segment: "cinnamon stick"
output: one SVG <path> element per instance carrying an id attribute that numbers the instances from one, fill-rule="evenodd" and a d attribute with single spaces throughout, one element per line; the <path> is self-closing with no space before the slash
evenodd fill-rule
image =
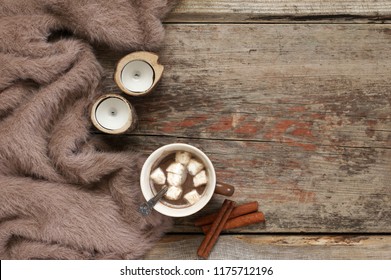
<path id="1" fill-rule="evenodd" d="M 257 211 L 258 209 L 258 204 L 257 200 L 252 202 L 246 203 L 235 207 L 231 213 L 230 217 L 228 218 L 230 219 Z M 218 214 L 214 213 L 200 218 L 195 221 L 195 226 L 202 226 L 210 224 L 214 223 L 213 222 L 216 218 Z"/>
<path id="2" fill-rule="evenodd" d="M 209 231 L 206 235 L 199 248 L 198 249 L 197 253 L 199 256 L 203 254 L 209 242 L 217 228 L 228 208 L 229 204 L 229 200 L 227 199 L 225 199 L 222 205 L 222 206 L 217 214 L 217 216 L 213 223 L 212 223 L 211 227 Z"/>
<path id="3" fill-rule="evenodd" d="M 201 244 L 197 252 L 198 256 L 202 257 L 206 259 L 209 256 L 210 252 L 214 246 L 219 236 L 235 205 L 233 201 L 226 199 L 223 204 L 216 218 Z"/>
<path id="4" fill-rule="evenodd" d="M 226 230 L 245 226 L 253 224 L 258 223 L 264 222 L 265 220 L 264 214 L 261 212 L 254 212 L 256 213 L 251 213 L 227 220 L 222 230 Z M 211 226 L 209 225 L 204 225 L 203 227 L 202 225 L 202 230 L 205 234 L 209 231 Z"/>
<path id="5" fill-rule="evenodd" d="M 235 202 L 231 201 L 229 201 L 229 204 L 228 208 L 216 230 L 212 236 L 212 237 L 205 250 L 203 254 L 200 256 L 206 259 L 207 259 L 217 240 L 221 232 L 233 209 L 235 205 Z"/>

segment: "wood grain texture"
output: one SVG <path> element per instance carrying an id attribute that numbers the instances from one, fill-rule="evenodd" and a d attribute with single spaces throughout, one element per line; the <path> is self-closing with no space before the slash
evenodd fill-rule
<path id="1" fill-rule="evenodd" d="M 240 203 L 257 200 L 266 217 L 266 223 L 228 231 L 219 240 L 211 255 L 211 259 L 390 259 L 391 243 L 391 68 L 391 24 L 350 24 L 355 23 L 391 23 L 391 1 L 352 1 L 278 0 L 274 1 L 182 0 L 166 21 L 166 36 L 163 48 L 159 51 L 160 61 L 165 67 L 162 81 L 151 95 L 141 98 L 127 97 L 135 107 L 139 117 L 139 127 L 132 134 L 120 136 L 103 136 L 107 141 L 139 151 L 147 155 L 162 145 L 177 142 L 192 144 L 204 150 L 214 163 L 218 178 L 236 186 L 236 191 L 232 199 Z M 197 259 L 196 251 L 203 237 L 199 229 L 193 226 L 193 221 L 198 217 L 217 210 L 225 197 L 215 195 L 205 209 L 191 217 L 175 219 L 173 233 L 164 237 L 145 258 L 150 259 Z M 104 86 L 107 92 L 120 92 L 112 80 L 115 64 L 124 54 L 108 52 L 103 49 L 97 52 L 108 78 Z"/>
<path id="2" fill-rule="evenodd" d="M 230 235 L 225 235 L 220 237 L 210 256 L 210 259 L 306 259 L 352 259 L 356 260 L 365 259 L 383 259 L 390 260 L 391 245 L 391 237 L 378 235 L 372 236 L 357 236 L 341 235 L 323 236 L 319 235 L 301 236 L 280 236 L 272 235 L 268 236 Z M 196 251 L 202 240 L 202 236 L 196 235 L 170 235 L 163 238 L 145 257 L 145 259 L 197 259 Z"/>
<path id="3" fill-rule="evenodd" d="M 166 68 L 163 79 L 154 94 L 142 99 L 132 99 L 140 119 L 139 133 L 143 135 L 162 135 L 182 137 L 283 143 L 288 146 L 299 147 L 306 151 L 315 151 L 322 146 L 369 148 L 391 148 L 391 95 L 390 91 L 391 69 L 391 25 L 271 25 L 249 24 L 245 25 L 169 25 L 164 48 L 160 52 L 161 62 Z M 109 78 L 113 75 L 112 69 L 118 57 L 102 52 L 101 57 Z M 119 92 L 110 79 L 107 90 Z M 357 150 L 358 154 L 363 152 L 368 150 Z"/>
<path id="4" fill-rule="evenodd" d="M 389 47 L 391 40 L 391 25 L 265 25 L 259 24 L 237 25 L 184 25 L 168 25 L 165 46 L 160 52 L 160 61 L 166 69 L 160 84 L 154 93 L 144 98 L 131 98 L 140 120 L 138 129 L 132 135 L 121 137 L 133 148 L 147 154 L 162 145 L 178 141 L 195 145 L 205 151 L 215 164 L 219 180 L 235 185 L 237 189 L 232 199 L 240 203 L 258 200 L 266 217 L 267 223 L 231 231 L 238 233 L 276 232 L 353 233 L 360 232 L 391 233 L 391 51 Z M 119 55 L 102 51 L 98 54 L 110 78 Z M 176 219 L 175 232 L 199 232 L 188 218 Z M 223 199 L 217 196 L 199 215 L 216 210 Z M 105 90 L 119 92 L 112 80 L 108 78 Z"/>
<path id="5" fill-rule="evenodd" d="M 235 0 L 231 1 L 227 0 L 202 0 L 198 1 L 190 0 L 182 0 L 177 7 L 166 20 L 166 22 L 271 22 L 275 23 L 282 22 L 327 22 L 331 23 L 342 22 L 388 22 L 391 18 L 391 2 L 387 0 L 378 1 L 374 0 L 349 1 L 339 0 L 307 0 L 303 1 L 291 0 L 256 0 L 247 0 L 243 1 L 239 0 Z"/>
<path id="6" fill-rule="evenodd" d="M 325 233 L 353 233 L 358 232 L 387 233 L 391 232 L 391 200 L 390 183 L 391 149 L 342 148 L 327 146 L 314 151 L 308 151 L 281 143 L 260 143 L 249 141 L 206 140 L 156 136 L 124 136 L 117 139 L 118 143 L 128 142 L 128 148 L 148 154 L 162 145 L 177 142 L 184 142 L 199 147 L 208 155 L 215 166 L 218 180 L 226 181 L 235 186 L 236 190 L 231 199 L 240 204 L 256 200 L 260 203 L 259 210 L 265 214 L 266 223 L 230 230 L 231 233 L 298 233 L 302 232 Z M 207 206 L 198 213 L 189 217 L 175 219 L 176 225 L 172 232 L 186 232 L 190 233 L 201 232 L 199 228 L 193 226 L 194 220 L 199 217 L 217 211 L 225 197 L 215 195 Z"/>

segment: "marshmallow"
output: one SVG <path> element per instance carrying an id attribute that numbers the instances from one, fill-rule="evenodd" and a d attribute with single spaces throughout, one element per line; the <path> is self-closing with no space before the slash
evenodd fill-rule
<path id="1" fill-rule="evenodd" d="M 170 164 L 166 170 L 168 172 L 176 174 L 183 176 L 186 172 L 186 169 L 184 165 L 180 163 L 176 162 L 171 164 Z"/>
<path id="2" fill-rule="evenodd" d="M 181 186 L 185 181 L 187 177 L 187 173 L 185 173 L 182 175 L 177 174 L 169 172 L 168 174 L 167 172 L 167 181 L 169 185 L 174 186 Z"/>
<path id="3" fill-rule="evenodd" d="M 200 172 L 204 167 L 203 164 L 198 161 L 194 159 L 191 159 L 188 164 L 187 167 L 189 173 L 193 176 Z"/>
<path id="4" fill-rule="evenodd" d="M 166 177 L 162 169 L 160 168 L 156 168 L 150 175 L 150 177 L 154 183 L 161 185 L 165 184 L 166 180 Z"/>
<path id="5" fill-rule="evenodd" d="M 208 180 L 205 170 L 200 171 L 197 175 L 193 177 L 193 182 L 195 187 L 198 187 L 207 183 Z"/>
<path id="6" fill-rule="evenodd" d="M 170 200 L 178 200 L 181 196 L 183 191 L 182 188 L 175 186 L 169 186 L 169 187 L 165 195 L 166 198 Z"/>
<path id="7" fill-rule="evenodd" d="M 189 162 L 191 158 L 191 154 L 187 152 L 181 151 L 177 151 L 175 157 L 175 161 L 178 163 L 180 163 L 186 166 Z"/>
<path id="8" fill-rule="evenodd" d="M 200 200 L 201 197 L 196 190 L 193 190 L 189 192 L 184 195 L 184 197 L 188 202 L 191 205 L 195 204 L 196 202 Z"/>

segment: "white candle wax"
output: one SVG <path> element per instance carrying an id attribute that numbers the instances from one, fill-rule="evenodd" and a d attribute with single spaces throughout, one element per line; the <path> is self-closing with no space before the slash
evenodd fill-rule
<path id="1" fill-rule="evenodd" d="M 136 60 L 130 62 L 126 64 L 122 71 L 121 75 L 121 79 L 123 84 L 129 91 L 136 92 L 144 92 L 151 88 L 153 84 L 154 80 L 154 71 L 150 64 L 144 61 L 140 60 Z"/>
<path id="2" fill-rule="evenodd" d="M 100 102 L 96 109 L 95 113 L 95 117 L 98 123 L 103 127 L 110 130 L 116 130 L 122 128 L 127 125 L 129 125 L 129 120 L 131 117 L 131 109 L 129 105 L 125 101 L 115 97 L 108 97 Z"/>

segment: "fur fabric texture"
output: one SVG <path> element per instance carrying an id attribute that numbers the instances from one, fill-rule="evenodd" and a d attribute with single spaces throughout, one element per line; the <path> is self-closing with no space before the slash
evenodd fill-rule
<path id="1" fill-rule="evenodd" d="M 171 220 L 160 215 L 155 212 L 146 218 L 137 213 L 138 206 L 143 200 L 138 182 L 142 161 L 139 154 L 132 152 L 112 152 L 97 136 L 90 133 L 91 125 L 88 109 L 94 99 L 101 95 L 100 84 L 103 72 L 93 52 L 93 46 L 104 44 L 115 50 L 126 51 L 157 48 L 163 39 L 163 28 L 160 21 L 173 5 L 175 1 L 159 0 L 0 0 L 0 255 L 0 259 L 133 259 L 142 257 L 171 225 Z M 73 36 L 51 40 L 52 33 L 65 30 Z"/>

